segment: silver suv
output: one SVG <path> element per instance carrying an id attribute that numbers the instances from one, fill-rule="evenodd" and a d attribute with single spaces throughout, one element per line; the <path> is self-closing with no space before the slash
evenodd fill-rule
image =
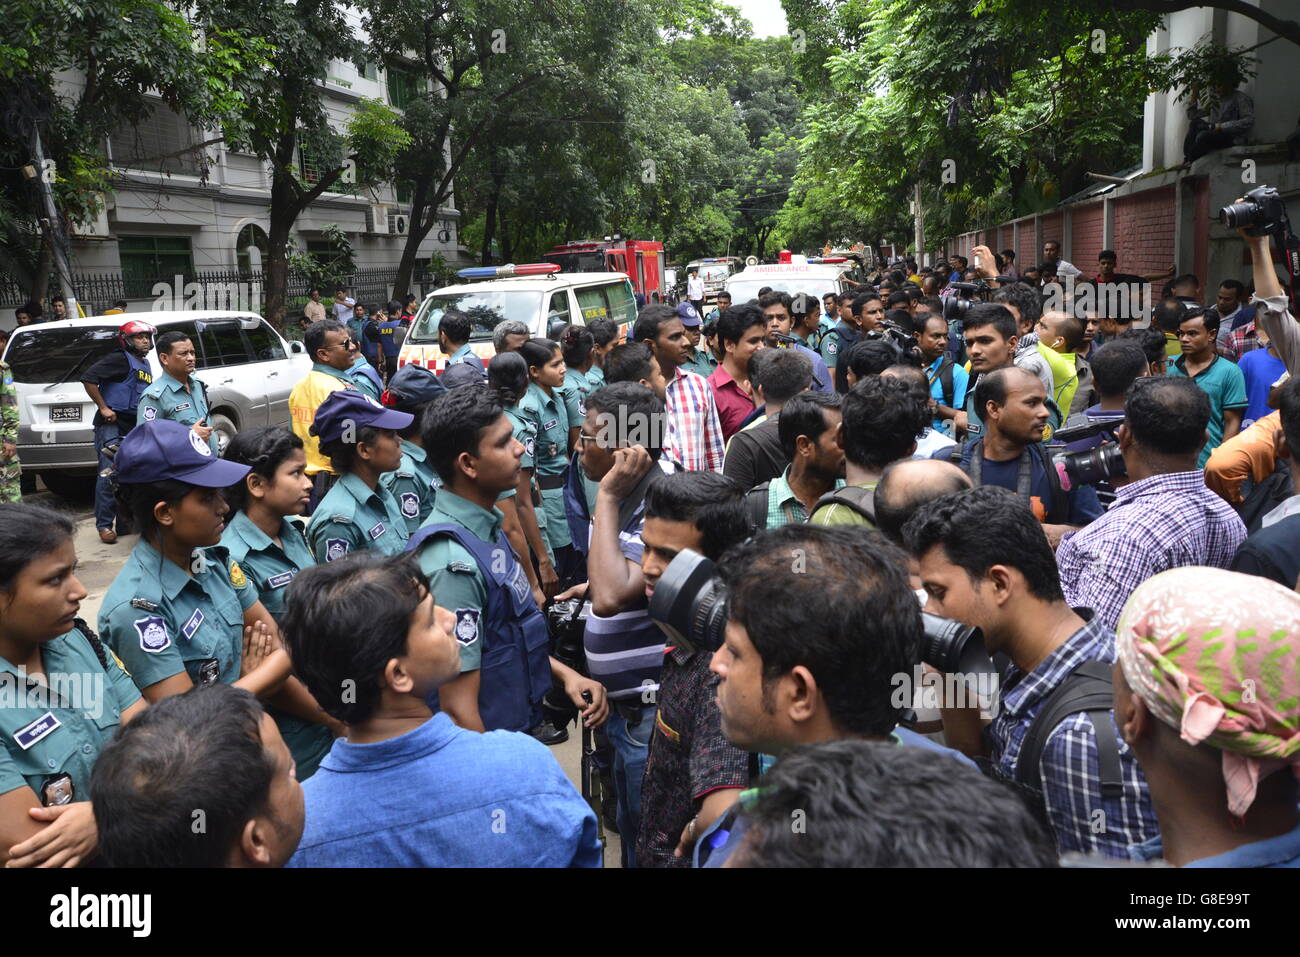
<path id="1" fill-rule="evenodd" d="M 92 424 L 96 409 L 78 377 L 102 356 L 118 348 L 117 329 L 134 318 L 154 326 L 158 333 L 181 330 L 191 336 L 196 348 L 196 375 L 207 385 L 211 412 L 209 419 L 223 451 L 238 429 L 264 425 L 289 425 L 288 397 L 292 388 L 311 368 L 301 342 L 286 342 L 265 319 L 243 312 L 177 311 L 100 316 L 28 325 L 14 330 L 3 358 L 12 368 L 20 409 L 18 449 L 24 473 L 39 473 L 48 488 L 58 494 L 83 493 L 97 466 Z M 163 372 L 153 349 L 147 358 L 156 378 Z"/>

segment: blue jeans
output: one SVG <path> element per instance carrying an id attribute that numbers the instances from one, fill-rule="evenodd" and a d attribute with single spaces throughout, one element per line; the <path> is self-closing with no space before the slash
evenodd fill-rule
<path id="1" fill-rule="evenodd" d="M 617 711 L 612 704 L 605 730 L 614 752 L 613 778 L 617 803 L 617 820 L 620 837 L 623 868 L 635 867 L 635 848 L 639 826 L 642 780 L 657 711 L 655 707 L 646 707 L 642 710 L 640 720 L 635 726 L 630 726 L 622 714 Z"/>
<path id="2" fill-rule="evenodd" d="M 95 484 L 95 517 L 97 529 L 113 529 L 116 518 L 116 508 L 111 481 L 101 473 L 112 466 L 112 461 L 106 457 L 103 451 L 105 445 L 123 433 L 118 424 L 115 422 L 94 426 L 94 442 L 98 458 L 98 472 Z"/>

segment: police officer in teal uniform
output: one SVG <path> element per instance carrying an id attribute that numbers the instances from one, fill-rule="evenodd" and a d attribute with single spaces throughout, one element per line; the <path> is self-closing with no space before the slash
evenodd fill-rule
<path id="1" fill-rule="evenodd" d="M 549 657 L 545 624 L 532 597 L 527 578 L 501 531 L 503 515 L 492 503 L 517 484 L 523 450 L 495 395 L 490 390 L 464 389 L 453 391 L 427 409 L 423 421 L 424 442 L 444 483 L 428 520 L 410 543 L 439 603 L 455 612 L 455 633 L 461 652 L 461 676 L 438 690 L 438 704 L 459 726 L 480 731 L 500 728 L 528 732 L 551 745 L 567 739 L 567 734 L 542 720 L 540 702 L 555 677 L 582 712 L 587 727 L 599 726 L 607 712 L 604 688 Z"/>
<path id="2" fill-rule="evenodd" d="M 170 331 L 158 336 L 155 348 L 164 373 L 144 391 L 137 410 L 137 421 L 170 420 L 189 427 L 209 445 L 214 456 L 219 454 L 218 440 L 209 420 L 209 409 L 206 388 L 203 382 L 193 375 L 197 363 L 194 342 L 184 332 Z"/>
<path id="3" fill-rule="evenodd" d="M 446 392 L 446 388 L 435 374 L 422 366 L 410 364 L 397 371 L 382 397 L 383 405 L 413 415 L 412 424 L 399 432 L 402 455 L 398 469 L 381 475 L 381 482 L 396 499 L 409 531 L 413 534 L 428 516 L 433 507 L 436 491 L 441 482 L 428 459 L 420 434 L 420 416 L 427 404 Z"/>
<path id="4" fill-rule="evenodd" d="M 470 340 L 472 332 L 472 322 L 468 315 L 457 309 L 448 309 L 439 321 L 438 336 L 441 351 L 449 357 L 446 365 L 447 369 L 462 364 L 472 367 L 485 379 L 487 374 L 483 360 L 470 348 Z"/>
<path id="5" fill-rule="evenodd" d="M 382 379 L 377 371 L 364 356 L 358 353 L 346 373 L 347 380 L 360 391 L 376 400 L 380 399 L 383 389 Z"/>
<path id="6" fill-rule="evenodd" d="M 271 616 L 279 623 L 285 612 L 288 587 L 302 570 L 316 563 L 297 517 L 304 513 L 309 500 L 313 481 L 305 474 L 306 459 L 302 440 L 284 427 L 263 427 L 240 431 L 229 444 L 224 457 L 227 461 L 252 468 L 243 480 L 230 486 L 223 494 L 232 509 L 220 542 L 241 569 Z M 323 724 L 273 706 L 268 708 L 294 758 L 299 781 L 309 778 L 331 747 L 336 733 L 344 733 L 341 724 L 332 720 Z"/>
<path id="7" fill-rule="evenodd" d="M 535 450 L 535 477 L 546 516 L 546 538 L 555 559 L 555 567 L 561 586 L 566 588 L 574 571 L 576 557 L 573 550 L 564 504 L 564 486 L 569 463 L 569 438 L 570 424 L 562 390 L 565 368 L 558 344 L 550 340 L 536 338 L 524 343 L 518 350 L 528 364 L 531 384 L 519 404 L 526 417 L 532 422 L 536 431 Z"/>
<path id="8" fill-rule="evenodd" d="M 219 459 L 195 432 L 169 420 L 142 421 L 123 441 L 114 460 L 120 500 L 129 507 L 141 537 L 103 599 L 98 620 L 101 636 L 120 658 L 147 700 L 156 701 L 201 683 L 233 683 L 261 697 L 277 692 L 290 674 L 289 658 L 279 646 L 275 623 L 241 567 L 219 543 L 228 509 L 220 490 L 243 479 L 249 468 Z"/>
<path id="9" fill-rule="evenodd" d="M 411 414 L 385 408 L 377 401 L 356 391 L 339 390 L 327 396 L 317 411 L 309 432 L 319 438 L 322 453 L 328 456 L 340 477 L 316 506 L 307 529 L 307 538 L 318 563 L 338 560 L 357 549 L 374 549 L 388 555 L 403 551 L 410 534 L 399 503 L 380 481 L 382 474 L 396 470 L 401 464 L 402 447 L 396 431 L 409 427 L 415 419 Z"/>
<path id="10" fill-rule="evenodd" d="M 10 866 L 75 866 L 93 856 L 96 826 L 89 799 L 92 770 L 103 748 L 118 727 L 134 718 L 146 706 L 137 688 L 120 663 L 76 614 L 88 593 L 76 577 L 75 524 L 64 514 L 34 505 L 0 504 L 0 680 L 8 690 L 8 704 L 0 709 L 0 813 L 0 858 L 8 858 Z"/>

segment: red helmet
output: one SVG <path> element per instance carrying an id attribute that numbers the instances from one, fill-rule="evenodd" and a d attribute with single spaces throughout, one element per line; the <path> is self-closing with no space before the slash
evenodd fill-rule
<path id="1" fill-rule="evenodd" d="M 129 337 L 140 334 L 147 334 L 151 336 L 156 335 L 156 329 L 148 324 L 138 320 L 132 320 L 125 323 L 119 327 L 119 334 L 123 337 Z"/>

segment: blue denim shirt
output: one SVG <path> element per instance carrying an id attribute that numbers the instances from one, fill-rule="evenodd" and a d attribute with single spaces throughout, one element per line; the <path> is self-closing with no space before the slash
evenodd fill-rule
<path id="1" fill-rule="evenodd" d="M 595 817 L 545 745 L 525 734 L 501 731 L 482 734 L 458 728 L 441 712 L 410 733 L 375 744 L 353 744 L 339 737 L 313 777 L 303 783 L 307 817 L 302 839 L 288 866 L 305 867 L 600 867 L 602 858 Z"/>
<path id="2" fill-rule="evenodd" d="M 1270 839 L 1248 843 L 1221 854 L 1189 862 L 1185 868 L 1300 868 L 1300 825 L 1289 832 Z M 1162 838 L 1158 835 L 1146 841 L 1128 847 L 1130 859 L 1144 862 L 1163 858 Z"/>

